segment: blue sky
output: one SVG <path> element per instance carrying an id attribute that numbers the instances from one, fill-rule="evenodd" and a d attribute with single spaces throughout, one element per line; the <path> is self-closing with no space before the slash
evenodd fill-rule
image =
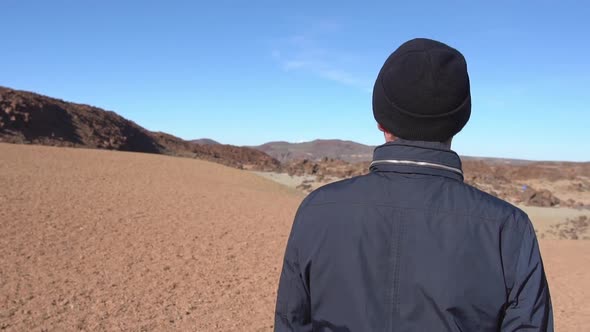
<path id="1" fill-rule="evenodd" d="M 253 145 L 275 140 L 304 141 L 320 138 L 341 138 L 374 145 L 383 143 L 371 112 L 371 90 L 375 78 L 386 57 L 404 41 L 416 37 L 426 37 L 440 40 L 460 50 L 467 59 L 473 99 L 472 119 L 454 141 L 453 149 L 464 155 L 550 160 L 590 161 L 590 151 L 590 5 L 583 1 L 498 1 L 494 2 L 474 1 L 223 1 L 59 1 L 1 0 L 0 23 L 2 42 L 0 49 L 0 85 L 93 105 L 114 111 L 151 130 L 163 131 L 188 139 L 206 137 L 230 144 Z"/>

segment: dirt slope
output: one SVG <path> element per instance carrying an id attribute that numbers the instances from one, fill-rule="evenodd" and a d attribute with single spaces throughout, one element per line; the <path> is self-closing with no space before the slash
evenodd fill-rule
<path id="1" fill-rule="evenodd" d="M 7 144 L 0 144 L 0 306 L 0 330 L 13 331 L 125 330 L 144 331 L 178 330 L 183 331 L 267 331 L 272 329 L 275 294 L 284 247 L 295 210 L 303 197 L 298 192 L 247 172 L 199 160 L 134 153 Z M 581 331 L 590 330 L 590 241 L 540 240 L 554 301 L 558 331 Z"/>
<path id="2" fill-rule="evenodd" d="M 547 275 L 550 285 L 555 321 L 555 331 L 590 331 L 590 241 L 562 240 L 541 240 L 540 244 Z"/>
<path id="3" fill-rule="evenodd" d="M 0 306 L 0 330 L 16 331 L 119 330 L 246 331 L 269 330 L 273 320 L 275 293 L 283 250 L 294 212 L 302 197 L 299 193 L 250 173 L 199 160 L 145 154 L 22 145 L 0 144 Z"/>

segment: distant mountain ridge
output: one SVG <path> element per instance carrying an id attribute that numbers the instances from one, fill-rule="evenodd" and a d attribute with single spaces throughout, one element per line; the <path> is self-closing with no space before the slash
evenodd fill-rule
<path id="1" fill-rule="evenodd" d="M 0 87 L 0 142 L 19 143 L 92 148 L 153 153 L 204 159 L 234 167 L 263 170 L 278 170 L 281 164 L 275 159 L 260 151 L 251 148 L 217 144 L 195 144 L 166 133 L 152 132 L 125 118 L 114 112 L 87 105 L 73 103 L 29 92 Z"/>
<path id="2" fill-rule="evenodd" d="M 202 139 L 198 139 L 190 140 L 189 142 L 197 144 L 206 145 L 218 145 L 222 144 L 212 139 L 206 138 L 200 138 Z"/>
<path id="3" fill-rule="evenodd" d="M 298 160 L 304 160 L 319 161 L 326 158 L 342 160 L 350 163 L 371 161 L 373 156 L 373 151 L 378 146 L 367 145 L 352 141 L 336 139 L 318 139 L 311 141 L 294 143 L 283 141 L 274 141 L 251 147 L 264 152 L 283 163 Z M 535 161 L 523 159 L 487 157 L 466 156 L 462 155 L 461 160 L 473 162 L 479 161 L 491 164 L 520 165 L 524 165 L 534 163 L 557 163 L 580 164 L 580 162 L 546 161 Z"/>
<path id="4" fill-rule="evenodd" d="M 326 158 L 343 160 L 349 162 L 358 162 L 371 160 L 373 153 L 374 146 L 370 146 L 351 141 L 335 139 L 317 139 L 309 142 L 293 143 L 282 141 L 270 142 L 257 146 L 251 147 L 264 152 L 281 162 L 304 159 L 313 160 L 320 160 Z"/>

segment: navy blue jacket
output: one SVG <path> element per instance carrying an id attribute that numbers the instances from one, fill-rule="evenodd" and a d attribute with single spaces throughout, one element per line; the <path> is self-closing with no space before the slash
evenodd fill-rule
<path id="1" fill-rule="evenodd" d="M 277 297 L 275 323 L 275 331 L 553 331 L 551 300 L 535 232 L 527 214 L 512 205 L 464 183 L 459 156 L 440 143 L 397 140 L 377 147 L 369 174 L 333 183 L 319 188 L 306 197 L 298 209 L 287 244 Z"/>

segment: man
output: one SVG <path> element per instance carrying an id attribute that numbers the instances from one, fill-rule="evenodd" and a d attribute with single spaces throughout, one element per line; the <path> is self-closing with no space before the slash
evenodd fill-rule
<path id="1" fill-rule="evenodd" d="M 373 93 L 373 112 L 379 128 L 384 134 L 386 143 L 376 148 L 369 174 L 330 184 L 316 190 L 306 197 L 298 209 L 287 245 L 277 298 L 275 325 L 277 331 L 554 331 L 550 295 L 534 230 L 527 215 L 512 205 L 464 183 L 460 157 L 450 149 L 451 139 L 467 124 L 471 111 L 470 85 L 465 59 L 458 51 L 442 43 L 427 39 L 414 39 L 403 44 L 387 59 L 377 78 Z"/>

